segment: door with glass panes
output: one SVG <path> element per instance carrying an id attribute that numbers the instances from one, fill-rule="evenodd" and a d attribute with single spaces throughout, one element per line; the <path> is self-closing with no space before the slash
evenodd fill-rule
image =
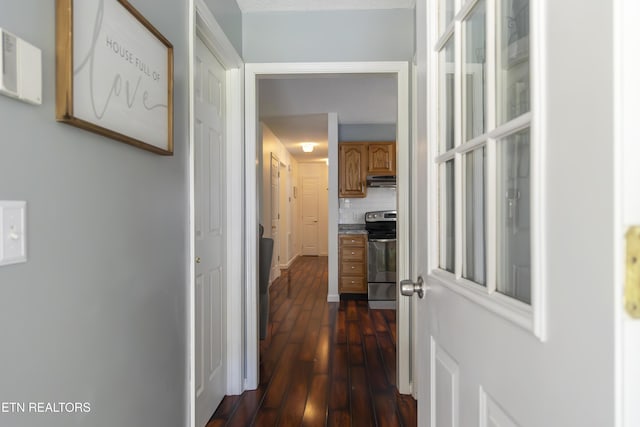
<path id="1" fill-rule="evenodd" d="M 571 121 L 580 122 L 579 114 L 567 111 L 567 123 L 552 129 L 545 128 L 554 95 L 545 86 L 547 28 L 557 28 L 561 17 L 572 13 L 569 3 L 531 0 L 430 0 L 416 3 L 418 90 L 417 115 L 427 119 L 424 127 L 418 121 L 414 181 L 414 282 L 421 276 L 425 280 L 423 298 L 413 295 L 417 307 L 415 359 L 419 425 L 435 427 L 466 426 L 613 426 L 613 364 L 612 324 L 602 321 L 613 319 L 611 299 L 601 297 L 607 292 L 601 260 L 610 247 L 591 248 L 589 243 L 608 241 L 600 232 L 592 241 L 566 241 L 572 236 L 586 236 L 599 214 L 581 211 L 570 199 L 576 195 L 557 196 L 564 184 L 544 181 L 563 178 L 562 162 L 550 162 L 545 154 L 567 151 L 576 143 L 562 135 L 582 132 Z M 585 175 L 584 187 L 573 187 L 598 197 L 607 194 L 607 188 L 592 188 L 598 178 Z M 565 70 L 558 68 L 559 78 L 579 88 L 581 80 L 564 79 Z M 580 141 L 589 149 L 597 146 L 598 140 L 587 136 Z M 586 104 L 576 106 L 586 118 L 593 115 Z M 594 2 L 587 16 L 596 21 L 598 14 Z M 580 157 L 571 157 L 565 164 L 582 166 Z M 588 29 L 575 28 L 576 34 L 592 37 Z M 580 307 L 597 308 L 588 313 L 581 313 Z M 584 126 L 604 127 L 594 120 Z M 561 61 L 555 55 L 547 64 Z M 584 286 L 591 292 L 574 292 Z"/>

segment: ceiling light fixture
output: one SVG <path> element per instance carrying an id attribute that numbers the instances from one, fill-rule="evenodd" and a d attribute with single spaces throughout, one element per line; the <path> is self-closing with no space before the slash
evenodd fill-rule
<path id="1" fill-rule="evenodd" d="M 303 152 L 308 153 L 309 153 L 313 152 L 315 144 L 316 143 L 309 142 L 305 142 L 301 144 Z"/>

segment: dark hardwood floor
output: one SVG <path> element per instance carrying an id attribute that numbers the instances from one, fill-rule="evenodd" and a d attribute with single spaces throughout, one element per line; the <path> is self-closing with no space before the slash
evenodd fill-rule
<path id="1" fill-rule="evenodd" d="M 395 310 L 369 310 L 365 300 L 346 300 L 339 303 L 327 303 L 327 257 L 301 257 L 292 265 L 287 274 L 273 283 L 270 292 L 270 311 L 268 336 L 260 345 L 260 384 L 257 390 L 245 392 L 240 396 L 226 396 L 206 427 L 226 426 L 413 426 L 417 424 L 415 400 L 411 396 L 399 395 L 396 390 L 396 333 Z"/>

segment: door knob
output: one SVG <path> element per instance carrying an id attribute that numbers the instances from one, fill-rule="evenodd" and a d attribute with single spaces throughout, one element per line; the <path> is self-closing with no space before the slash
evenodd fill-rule
<path id="1" fill-rule="evenodd" d="M 195 260 L 196 263 L 199 264 L 201 263 L 201 259 L 200 257 L 196 257 Z"/>
<path id="2" fill-rule="evenodd" d="M 414 283 L 413 281 L 409 279 L 401 281 L 401 294 L 405 296 L 411 296 L 415 293 L 417 293 L 419 298 L 423 299 L 426 288 L 422 276 L 419 276 L 417 282 Z"/>

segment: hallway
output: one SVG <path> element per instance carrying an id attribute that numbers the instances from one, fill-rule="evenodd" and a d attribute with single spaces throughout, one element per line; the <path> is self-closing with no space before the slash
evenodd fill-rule
<path id="1" fill-rule="evenodd" d="M 327 303 L 327 257 L 301 257 L 290 267 L 288 276 L 282 276 L 271 285 L 269 327 L 267 339 L 261 342 L 260 385 L 257 390 L 246 392 L 239 396 L 227 396 L 217 409 L 207 426 L 358 426 L 416 426 L 416 402 L 411 396 L 399 395 L 395 389 L 396 360 L 395 356 L 396 334 L 395 310 L 369 310 L 366 301 L 349 300 L 338 303 Z"/>

